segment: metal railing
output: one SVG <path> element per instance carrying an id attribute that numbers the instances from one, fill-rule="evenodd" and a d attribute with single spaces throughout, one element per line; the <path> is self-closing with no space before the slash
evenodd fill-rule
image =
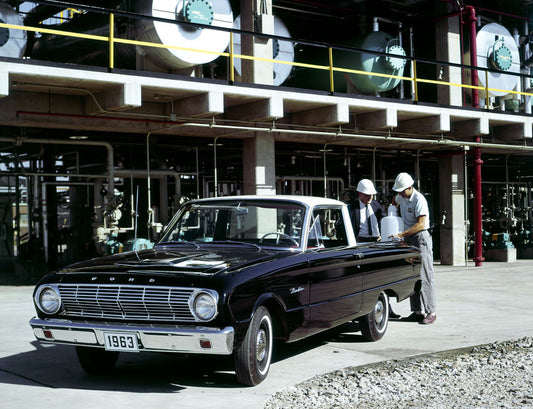
<path id="1" fill-rule="evenodd" d="M 227 58 L 229 63 L 228 82 L 235 83 L 235 59 L 266 62 L 276 64 L 285 64 L 293 67 L 304 68 L 329 73 L 329 93 L 335 93 L 334 73 L 372 76 L 411 82 L 413 91 L 411 98 L 414 102 L 419 102 L 419 84 L 452 87 L 457 87 L 464 89 L 484 91 L 486 96 L 491 92 L 502 92 L 527 97 L 533 97 L 533 93 L 523 91 L 505 90 L 489 87 L 488 76 L 490 72 L 503 73 L 482 67 L 473 67 L 468 65 L 420 59 L 405 56 L 355 48 L 340 47 L 321 43 L 304 41 L 283 37 L 234 29 L 183 22 L 121 11 L 114 11 L 84 6 L 77 9 L 87 12 L 105 13 L 109 15 L 109 35 L 97 35 L 47 28 L 43 24 L 37 27 L 0 23 L 0 28 L 19 30 L 43 34 L 64 36 L 107 43 L 109 48 L 108 65 L 109 70 L 113 70 L 115 66 L 115 44 L 121 44 L 135 46 L 159 48 L 209 54 Z M 228 52 L 222 52 L 129 39 L 115 36 L 115 18 L 117 14 L 123 17 L 145 19 L 179 25 L 185 25 L 203 29 L 218 30 L 222 32 L 229 32 L 230 36 L 229 48 Z M 255 36 L 276 40 L 309 45 L 325 49 L 327 53 L 328 65 L 291 61 L 286 61 L 235 53 L 235 33 L 242 35 Z M 335 66 L 335 52 L 346 52 L 372 54 L 378 56 L 405 60 L 411 67 L 411 75 L 397 75 L 346 68 Z M 447 81 L 439 79 L 425 78 L 418 76 L 417 72 L 420 64 L 430 64 L 459 69 L 463 71 L 484 71 L 486 79 L 485 86 L 475 85 Z M 509 72 L 503 74 L 531 80 L 533 77 L 527 75 Z M 489 108 L 489 102 L 487 97 L 485 108 Z"/>

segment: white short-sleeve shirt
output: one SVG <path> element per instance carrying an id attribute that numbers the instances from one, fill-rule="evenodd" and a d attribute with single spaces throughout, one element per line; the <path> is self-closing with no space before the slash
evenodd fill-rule
<path id="1" fill-rule="evenodd" d="M 401 197 L 400 195 L 395 196 L 396 202 L 399 203 L 400 212 L 404 223 L 404 227 L 406 230 L 416 224 L 419 216 L 426 216 L 425 229 L 429 229 L 430 225 L 429 218 L 429 207 L 426 198 L 413 187 L 413 193 L 409 199 Z"/>

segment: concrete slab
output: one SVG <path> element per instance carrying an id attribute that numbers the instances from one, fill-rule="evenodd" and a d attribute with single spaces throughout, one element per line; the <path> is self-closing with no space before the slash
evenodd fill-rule
<path id="1" fill-rule="evenodd" d="M 303 381 L 315 375 L 346 367 L 505 340 L 533 336 L 533 315 L 526 312 L 532 308 L 533 282 L 533 260 L 518 260 L 514 263 L 487 262 L 481 267 L 466 267 L 436 266 L 436 278 L 438 302 L 438 318 L 435 324 L 428 326 L 391 320 L 386 336 L 381 341 L 374 343 L 365 342 L 353 324 L 277 349 L 277 356 L 266 381 L 253 389 L 237 385 L 232 369 L 232 361 L 226 358 L 188 357 L 158 354 L 122 354 L 114 375 L 99 377 L 86 375 L 78 365 L 73 347 L 63 346 L 43 346 L 36 342 L 27 321 L 34 315 L 31 297 L 32 287 L 0 287 L 0 392 L 2 409 L 21 409 L 53 405 L 56 409 L 130 408 L 134 407 L 183 408 L 199 408 L 210 407 L 238 409 L 262 408 L 270 395 L 292 384 Z M 403 315 L 409 314 L 409 303 L 391 303 L 393 308 Z"/>

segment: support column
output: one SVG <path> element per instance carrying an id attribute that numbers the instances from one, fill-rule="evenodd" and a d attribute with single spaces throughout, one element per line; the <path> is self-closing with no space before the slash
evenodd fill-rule
<path id="1" fill-rule="evenodd" d="M 453 63 L 462 64 L 460 24 L 458 15 L 450 15 L 448 18 L 438 21 L 436 25 L 436 38 L 439 39 L 436 43 L 436 57 L 438 61 L 447 61 Z M 437 86 L 438 104 L 461 106 L 463 105 L 462 96 L 462 88 L 458 86 Z M 461 85 L 462 79 L 461 68 L 444 65 L 437 67 L 439 80 Z M 447 5 L 446 12 L 452 11 L 452 5 Z"/>
<path id="2" fill-rule="evenodd" d="M 244 194 L 271 195 L 276 195 L 275 178 L 275 144 L 273 136 L 266 134 L 258 134 L 252 139 L 247 139 L 243 141 L 243 180 Z"/>
<path id="3" fill-rule="evenodd" d="M 440 190 L 439 194 L 441 205 L 441 213 L 439 217 L 435 217 L 435 223 L 440 223 L 440 254 L 441 264 L 458 266 L 465 264 L 466 257 L 465 252 L 465 224 L 464 215 L 465 211 L 464 160 L 462 155 L 457 155 L 441 158 L 439 162 L 439 172 Z"/>
<path id="4" fill-rule="evenodd" d="M 241 29 L 244 31 L 249 31 L 268 34 L 274 34 L 274 17 L 272 13 L 272 0 L 241 0 Z M 243 82 L 269 85 L 273 85 L 274 74 L 273 63 L 271 62 L 255 60 L 242 60 L 242 78 Z M 267 59 L 273 59 L 273 40 L 259 36 L 241 35 L 241 50 L 243 55 L 249 55 L 260 58 Z"/>

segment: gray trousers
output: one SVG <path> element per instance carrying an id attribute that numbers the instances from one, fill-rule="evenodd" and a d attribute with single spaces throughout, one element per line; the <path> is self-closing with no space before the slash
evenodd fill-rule
<path id="1" fill-rule="evenodd" d="M 424 230 L 410 236 L 405 237 L 404 241 L 408 244 L 418 248 L 420 252 L 421 263 L 420 276 L 422 283 L 420 291 L 414 294 L 410 299 L 411 307 L 411 311 L 418 312 L 432 313 L 436 311 L 436 301 L 433 264 L 433 243 L 432 238 L 428 231 Z"/>

